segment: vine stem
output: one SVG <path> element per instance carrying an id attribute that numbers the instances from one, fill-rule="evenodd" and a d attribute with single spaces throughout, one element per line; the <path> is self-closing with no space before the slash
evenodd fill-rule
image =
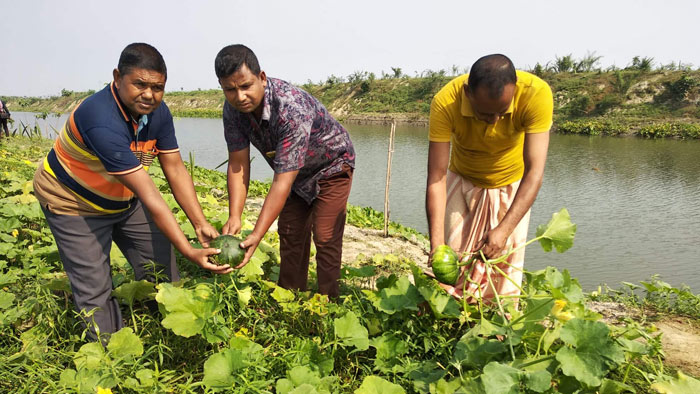
<path id="1" fill-rule="evenodd" d="M 502 305 L 501 301 L 490 274 L 491 274 L 490 270 L 491 266 L 488 262 L 486 265 L 486 274 L 488 282 L 492 289 L 499 309 L 503 317 L 508 323 L 505 328 L 512 330 L 510 326 L 510 322 L 509 322 Z M 508 337 L 508 343 L 511 354 L 513 361 L 516 359 L 510 335 L 506 334 Z"/>

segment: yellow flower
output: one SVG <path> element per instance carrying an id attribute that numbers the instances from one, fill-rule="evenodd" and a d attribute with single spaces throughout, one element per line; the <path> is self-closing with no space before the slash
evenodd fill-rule
<path id="1" fill-rule="evenodd" d="M 103 388 L 99 386 L 97 386 L 97 394 L 113 394 L 110 388 Z"/>
<path id="2" fill-rule="evenodd" d="M 234 335 L 237 337 L 248 338 L 248 332 L 247 328 L 243 327 L 237 331 Z"/>
<path id="3" fill-rule="evenodd" d="M 555 300 L 554 305 L 551 310 L 552 315 L 559 320 L 563 322 L 570 320 L 575 317 L 570 311 L 563 312 L 564 307 L 568 304 L 565 300 Z"/>
<path id="4" fill-rule="evenodd" d="M 34 166 L 34 162 L 33 164 L 32 162 L 28 160 L 24 160 L 24 163 L 31 166 Z"/>
<path id="5" fill-rule="evenodd" d="M 17 238 L 17 237 L 19 233 L 17 229 L 14 229 L 11 234 L 13 237 Z"/>

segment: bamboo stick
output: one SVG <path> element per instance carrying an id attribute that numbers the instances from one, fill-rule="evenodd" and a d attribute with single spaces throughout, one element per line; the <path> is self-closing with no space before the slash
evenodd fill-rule
<path id="1" fill-rule="evenodd" d="M 389 142 L 388 153 L 387 170 L 385 190 L 384 213 L 384 237 L 388 237 L 389 218 L 390 214 L 389 203 L 389 195 L 391 172 L 391 167 L 392 157 L 394 149 L 394 141 L 396 126 L 395 120 L 392 121 Z"/>

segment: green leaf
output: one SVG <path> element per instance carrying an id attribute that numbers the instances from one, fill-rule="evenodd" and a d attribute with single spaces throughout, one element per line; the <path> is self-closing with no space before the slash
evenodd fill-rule
<path id="1" fill-rule="evenodd" d="M 362 278 L 372 277 L 376 275 L 376 268 L 370 265 L 359 268 L 355 268 L 350 266 L 344 265 L 341 271 L 341 279 Z"/>
<path id="2" fill-rule="evenodd" d="M 116 358 L 130 357 L 134 357 L 142 355 L 144 350 L 141 340 L 133 331 L 130 327 L 126 327 L 111 335 L 107 348 L 112 356 Z"/>
<path id="3" fill-rule="evenodd" d="M 378 309 L 388 314 L 392 314 L 404 310 L 409 310 L 418 311 L 418 305 L 423 299 L 415 286 L 411 284 L 407 276 L 403 276 L 391 286 L 383 289 L 379 293 L 379 297 L 378 301 L 374 303 Z"/>
<path id="4" fill-rule="evenodd" d="M 152 299 L 155 292 L 155 284 L 144 280 L 134 281 L 123 284 L 114 290 L 113 291 L 112 295 L 127 305 L 133 305 L 134 301 L 139 301 L 147 299 Z"/>
<path id="5" fill-rule="evenodd" d="M 551 386 L 551 382 L 552 376 L 548 371 L 544 370 L 532 372 L 527 372 L 525 375 L 525 381 L 526 385 L 529 389 L 539 393 L 547 391 Z"/>
<path id="6" fill-rule="evenodd" d="M 591 387 L 599 387 L 602 383 L 602 378 L 610 371 L 625 361 L 623 349 L 609 337 L 609 329 L 607 325 L 601 322 L 595 322 L 574 318 L 563 325 L 560 336 L 563 341 L 573 347 L 561 347 L 556 354 L 556 358 L 561 364 L 562 370 L 565 375 L 574 377 L 579 381 Z"/>
<path id="7" fill-rule="evenodd" d="M 651 385 L 651 388 L 662 394 L 673 394 L 700 393 L 700 381 L 697 380 L 678 371 L 677 373 L 677 377 L 671 380 L 662 382 L 658 382 Z"/>
<path id="8" fill-rule="evenodd" d="M 573 241 L 576 230 L 576 225 L 571 222 L 569 213 L 564 207 L 558 212 L 552 215 L 552 219 L 545 225 L 541 225 L 537 227 L 536 236 L 541 237 L 540 243 L 544 251 L 549 252 L 554 246 L 560 254 L 573 246 Z"/>
<path id="9" fill-rule="evenodd" d="M 582 289 L 580 285 L 576 279 L 571 277 L 571 276 L 567 269 L 560 273 L 555 267 L 547 267 L 545 273 L 546 282 L 549 286 L 553 296 L 558 299 L 565 299 L 573 303 L 579 303 L 584 297 Z"/>
<path id="10" fill-rule="evenodd" d="M 256 249 L 253 255 L 246 265 L 237 271 L 238 275 L 242 280 L 247 282 L 256 280 L 264 274 L 263 265 L 265 261 L 269 260 L 269 256 L 264 253 L 259 249 Z"/>
<path id="11" fill-rule="evenodd" d="M 156 300 L 160 303 L 164 305 L 167 312 L 166 316 L 162 321 L 163 326 L 172 330 L 175 334 L 186 337 L 190 337 L 202 332 L 207 320 L 212 314 L 215 307 L 213 299 L 207 299 L 205 296 L 211 292 L 206 285 L 200 285 L 193 291 L 175 287 L 169 283 L 161 283 L 158 287 L 160 289 L 156 296 Z M 200 295 L 195 297 L 195 292 Z"/>
<path id="12" fill-rule="evenodd" d="M 354 391 L 354 394 L 405 394 L 405 390 L 399 386 L 384 379 L 377 376 L 371 375 L 366 377 L 358 389 Z"/>
<path id="13" fill-rule="evenodd" d="M 361 350 L 367 350 L 369 346 L 368 333 L 367 329 L 361 325 L 357 317 L 354 312 L 350 311 L 343 316 L 344 317 L 334 319 L 334 331 L 337 338 L 340 339 L 341 343 L 346 346 L 354 346 Z"/>
<path id="14" fill-rule="evenodd" d="M 409 349 L 407 343 L 391 333 L 385 333 L 381 336 L 370 340 L 370 345 L 376 349 L 375 367 L 376 365 L 380 371 L 387 373 L 393 371 L 392 368 L 400 363 L 399 357 L 407 353 Z"/>
<path id="15" fill-rule="evenodd" d="M 484 367 L 484 372 L 481 376 L 481 380 L 487 394 L 519 394 L 519 377 L 520 371 L 507 365 L 496 362 L 492 362 Z"/>
<path id="16" fill-rule="evenodd" d="M 461 363 L 463 367 L 472 368 L 481 368 L 491 361 L 499 359 L 506 354 L 507 350 L 506 344 L 501 341 L 495 340 L 488 340 L 482 337 L 475 336 L 467 337 L 465 334 L 456 345 L 453 357 L 454 361 Z"/>
<path id="17" fill-rule="evenodd" d="M 6 309 L 12 306 L 15 296 L 13 293 L 10 293 L 3 290 L 0 290 L 0 310 Z"/>
<path id="18" fill-rule="evenodd" d="M 634 388 L 624 383 L 608 379 L 603 379 L 603 382 L 599 389 L 599 394 L 621 394 L 626 392 L 630 392 L 634 393 L 636 392 Z"/>
<path id="19" fill-rule="evenodd" d="M 232 349 L 227 349 L 209 357 L 204 364 L 204 377 L 202 381 L 207 388 L 212 389 L 223 389 L 232 388 L 235 381 L 233 373 L 246 367 L 245 359 L 243 354 L 240 350 Z"/>
<path id="20" fill-rule="evenodd" d="M 461 311 L 460 306 L 453 296 L 449 295 L 436 281 L 428 278 L 417 265 L 413 264 L 411 266 L 415 284 L 420 294 L 428 303 L 435 317 L 439 319 L 446 318 L 459 318 Z"/>
<path id="21" fill-rule="evenodd" d="M 96 370 L 101 368 L 105 362 L 106 356 L 104 349 L 101 343 L 97 342 L 93 342 L 84 344 L 74 356 L 73 359 L 77 369 L 79 370 L 84 369 Z"/>
<path id="22" fill-rule="evenodd" d="M 237 289 L 238 301 L 239 306 L 242 308 L 246 307 L 249 303 L 252 297 L 252 287 L 248 286 L 244 288 L 239 288 Z"/>

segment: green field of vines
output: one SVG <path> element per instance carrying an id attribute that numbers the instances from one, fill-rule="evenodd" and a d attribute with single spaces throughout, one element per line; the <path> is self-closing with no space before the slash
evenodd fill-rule
<path id="1" fill-rule="evenodd" d="M 492 303 L 467 304 L 450 296 L 412 261 L 398 255 L 359 260 L 342 269 L 341 299 L 334 303 L 314 292 L 294 293 L 275 285 L 279 267 L 278 234 L 269 231 L 250 263 L 240 270 L 224 276 L 213 276 L 178 256 L 182 280 L 176 283 L 134 281 L 132 269 L 115 246 L 112 250 L 114 294 L 121 303 L 126 327 L 113 335 L 106 346 L 86 340 L 54 242 L 32 190 L 31 176 L 50 147 L 51 141 L 36 138 L 12 137 L 0 146 L 0 392 L 25 393 L 195 393 L 208 392 L 245 393 L 488 393 L 700 393 L 700 381 L 664 365 L 660 341 L 654 330 L 635 321 L 613 326 L 600 321 L 601 316 L 586 307 L 586 297 L 576 279 L 554 267 L 526 274 L 521 298 L 496 300 Z M 228 216 L 224 174 L 197 167 L 190 167 L 204 212 L 212 224 L 220 228 Z M 537 237 L 529 247 L 541 247 L 552 253 L 563 253 L 573 244 L 576 227 L 564 208 L 538 227 Z M 186 234 L 194 243 L 195 233 L 178 207 L 158 166 L 149 170 Z M 380 221 L 377 213 L 365 208 L 351 207 L 350 223 L 361 226 Z M 253 182 L 249 194 L 259 196 L 266 194 L 268 185 Z M 244 231 L 252 229 L 257 212 L 245 211 Z M 394 236 L 411 236 L 411 230 L 394 224 Z M 389 259 L 397 270 L 376 269 Z M 487 264 L 490 270 L 499 271 L 499 260 Z M 158 308 L 147 308 L 155 300 Z"/>

